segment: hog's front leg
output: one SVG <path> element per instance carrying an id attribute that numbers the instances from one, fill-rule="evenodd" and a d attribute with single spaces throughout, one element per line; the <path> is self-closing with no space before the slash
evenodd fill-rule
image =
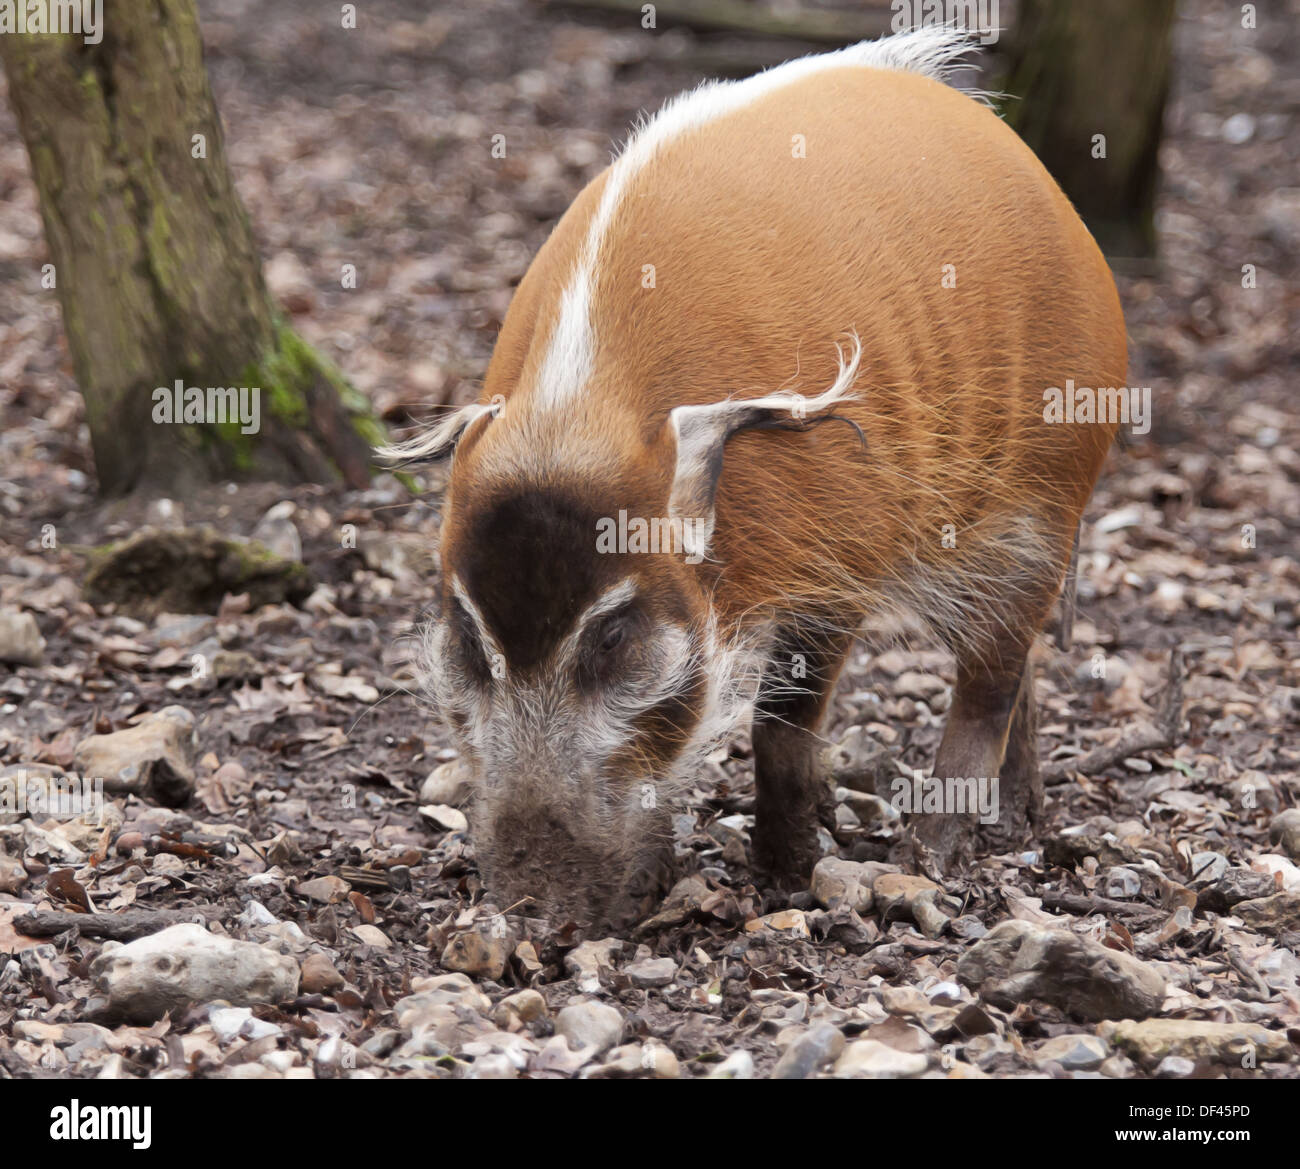
<path id="1" fill-rule="evenodd" d="M 752 727 L 756 796 L 752 863 L 761 882 L 790 892 L 805 888 L 819 856 L 817 824 L 833 825 L 833 798 L 820 761 L 823 742 L 818 734 L 851 640 L 847 634 L 833 632 L 813 636 L 789 630 L 780 636 L 768 661 Z"/>

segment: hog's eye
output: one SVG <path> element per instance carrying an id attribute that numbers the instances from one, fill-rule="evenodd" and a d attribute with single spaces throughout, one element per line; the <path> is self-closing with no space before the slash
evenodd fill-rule
<path id="1" fill-rule="evenodd" d="M 624 611 L 608 615 L 588 631 L 578 670 L 579 683 L 585 688 L 596 688 L 610 683 L 629 666 L 629 651 L 637 631 L 639 618 L 635 612 Z"/>
<path id="2" fill-rule="evenodd" d="M 602 635 L 598 647 L 599 654 L 606 655 L 611 653 L 621 645 L 625 639 L 626 633 L 626 623 L 621 619 L 617 619 L 602 631 Z"/>

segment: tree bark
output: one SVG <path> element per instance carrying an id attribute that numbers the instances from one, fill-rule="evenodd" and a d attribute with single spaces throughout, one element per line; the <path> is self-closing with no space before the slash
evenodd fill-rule
<path id="1" fill-rule="evenodd" d="M 369 474 L 369 445 L 382 435 L 362 397 L 279 318 L 267 292 L 248 218 L 233 185 L 205 67 L 195 0 L 105 0 L 100 44 L 88 45 L 78 36 L 12 34 L 0 37 L 0 52 L 21 133 L 29 152 L 75 374 L 84 396 L 102 495 L 119 495 L 139 488 L 180 494 L 201 483 L 230 477 L 366 484 Z M 257 387 L 262 426 L 255 434 L 207 414 L 202 422 L 180 425 L 154 421 L 154 391 L 179 381 L 186 387 Z"/>
<path id="2" fill-rule="evenodd" d="M 1154 212 L 1162 122 L 1170 80 L 1170 44 L 1177 0 L 1020 0 L 1016 25 L 1008 49 L 1008 73 L 1000 88 L 1008 97 L 1001 111 L 1057 179 L 1107 255 L 1146 257 L 1155 254 Z M 1097 135 L 1104 135 L 1104 157 L 1098 157 Z"/>

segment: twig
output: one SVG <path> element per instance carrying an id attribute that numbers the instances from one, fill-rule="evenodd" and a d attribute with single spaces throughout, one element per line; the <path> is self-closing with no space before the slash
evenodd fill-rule
<path id="1" fill-rule="evenodd" d="M 1273 996 L 1273 991 L 1258 972 L 1254 970 L 1235 947 L 1227 947 L 1226 952 L 1230 965 L 1249 985 L 1238 989 L 1238 996 L 1252 1001 L 1269 1001 Z"/>
<path id="2" fill-rule="evenodd" d="M 1129 757 L 1148 751 L 1173 747 L 1181 725 L 1185 663 L 1181 648 L 1171 651 L 1168 674 L 1155 724 L 1143 723 L 1124 733 L 1115 744 L 1099 747 L 1080 756 L 1043 766 L 1044 785 L 1051 786 L 1066 783 L 1074 776 L 1096 774 Z"/>
<path id="3" fill-rule="evenodd" d="M 223 910 L 219 906 L 201 905 L 179 910 L 131 910 L 115 914 L 89 914 L 55 911 L 36 911 L 15 916 L 12 925 L 17 932 L 30 937 L 53 937 L 75 928 L 82 936 L 127 941 L 149 935 L 170 926 L 220 916 Z"/>
<path id="4" fill-rule="evenodd" d="M 1149 921 L 1163 920 L 1166 915 L 1164 911 L 1141 905 L 1100 897 L 1043 892 L 1041 900 L 1044 909 L 1059 909 L 1073 914 L 1088 915 L 1100 913 L 1119 915 L 1134 919 L 1139 926 Z"/>

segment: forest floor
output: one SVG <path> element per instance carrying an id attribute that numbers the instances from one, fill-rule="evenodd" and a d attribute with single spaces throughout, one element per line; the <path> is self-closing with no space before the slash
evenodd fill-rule
<path id="1" fill-rule="evenodd" d="M 388 476 L 363 493 L 247 487 L 185 500 L 97 504 L 88 436 L 53 293 L 39 288 L 46 252 L 25 154 L 0 91 L 0 639 L 22 640 L 21 612 L 33 614 L 44 644 L 38 665 L 0 665 L 0 1076 L 352 1076 L 797 1075 L 1137 1077 L 1300 1075 L 1300 828 L 1300 688 L 1300 429 L 1292 384 L 1300 371 L 1300 48 L 1293 37 L 1239 29 L 1235 8 L 1188 0 L 1179 17 L 1159 212 L 1160 265 L 1117 275 L 1131 337 L 1131 384 L 1153 387 L 1153 428 L 1115 448 L 1084 525 L 1074 647 L 1036 652 L 1042 758 L 1055 773 L 1039 838 L 1019 854 L 990 857 L 933 891 L 881 868 L 900 826 L 871 794 L 842 789 L 838 828 L 825 847 L 859 867 L 828 867 L 820 890 L 777 902 L 752 886 L 746 850 L 754 797 L 746 734 L 719 751 L 674 825 L 683 881 L 664 910 L 624 939 L 590 939 L 487 908 L 447 771 L 449 737 L 413 688 L 409 637 L 435 593 L 438 477 L 418 500 Z M 435 5 L 373 0 L 358 30 L 342 34 L 306 4 L 205 0 L 204 33 L 232 166 L 267 261 L 268 282 L 294 320 L 398 425 L 474 395 L 513 288 L 553 223 L 638 114 L 720 68 L 748 72 L 808 47 L 620 26 L 517 0 Z M 87 550 L 152 523 L 299 543 L 315 582 L 306 601 L 251 608 L 230 597 L 215 615 L 127 614 L 85 599 Z M 932 764 L 952 679 L 946 655 L 923 644 L 855 655 L 838 691 L 827 741 L 880 745 L 902 774 Z M 263 961 L 276 993 L 254 1007 L 124 1008 L 106 914 L 144 934 L 177 920 L 206 921 L 229 970 Z M 76 773 L 108 758 L 125 776 L 103 822 L 66 821 L 4 809 L 4 785 L 24 776 Z M 1019 922 L 1028 974 L 969 957 L 983 935 Z M 1164 745 L 1130 746 L 1143 725 L 1159 729 L 1172 694 L 1176 731 Z M 143 720 L 150 732 L 91 743 Z M 339 286 L 347 263 L 358 266 L 359 288 Z"/>

